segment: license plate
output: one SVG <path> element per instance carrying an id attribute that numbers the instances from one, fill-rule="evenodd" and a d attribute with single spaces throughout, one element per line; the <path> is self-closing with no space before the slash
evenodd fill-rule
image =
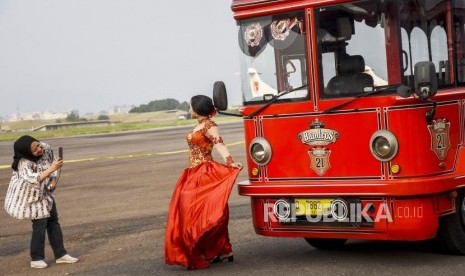
<path id="1" fill-rule="evenodd" d="M 331 204 L 334 199 L 309 198 L 304 199 L 295 199 L 295 212 L 296 216 L 325 216 L 331 214 Z"/>

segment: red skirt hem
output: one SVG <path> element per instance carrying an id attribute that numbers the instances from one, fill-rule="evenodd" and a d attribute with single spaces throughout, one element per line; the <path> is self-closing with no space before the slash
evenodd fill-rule
<path id="1" fill-rule="evenodd" d="M 229 212 L 227 203 L 230 193 L 240 171 L 216 162 L 205 162 L 193 168 L 185 169 L 177 183 L 171 200 L 165 236 L 165 263 L 173 265 L 181 265 L 191 269 L 207 268 L 211 259 L 218 255 L 228 253 L 232 251 L 228 233 Z"/>

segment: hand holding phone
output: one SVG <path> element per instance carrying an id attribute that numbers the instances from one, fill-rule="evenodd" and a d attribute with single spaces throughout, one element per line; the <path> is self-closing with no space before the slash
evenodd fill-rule
<path id="1" fill-rule="evenodd" d="M 58 158 L 59 160 L 63 160 L 63 147 L 58 147 Z"/>

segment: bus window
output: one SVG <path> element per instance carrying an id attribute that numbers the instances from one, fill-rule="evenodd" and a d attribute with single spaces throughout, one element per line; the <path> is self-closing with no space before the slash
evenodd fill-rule
<path id="1" fill-rule="evenodd" d="M 454 15 L 455 36 L 457 55 L 457 80 L 459 85 L 465 85 L 465 1 L 461 0 L 455 0 L 454 3 L 455 12 Z"/>
<path id="2" fill-rule="evenodd" d="M 407 42 L 411 45 L 411 62 L 410 62 L 411 73 L 413 76 L 413 69 L 415 64 L 419 62 L 429 60 L 428 41 L 426 35 L 420 28 L 416 27 L 415 26 L 411 32 L 410 39 L 411 40 Z"/>
<path id="3" fill-rule="evenodd" d="M 400 31 L 401 35 L 401 43 L 402 51 L 404 54 L 402 57 L 402 69 L 403 73 L 409 72 L 410 75 L 413 75 L 413 69 L 411 65 L 411 60 L 408 58 L 412 56 L 411 55 L 410 47 L 408 41 L 409 41 L 408 36 L 408 34 L 406 30 L 402 28 Z"/>
<path id="4" fill-rule="evenodd" d="M 371 91 L 377 87 L 382 87 L 388 85 L 385 33 L 382 24 L 382 15 L 379 11 L 377 1 L 363 1 L 354 3 L 320 8 L 316 10 L 319 60 L 320 84 L 320 98 L 349 97 Z"/>
<path id="5" fill-rule="evenodd" d="M 336 65 L 334 54 L 332 53 L 323 53 L 322 55 L 322 59 L 321 59 L 323 71 L 322 74 L 324 85 L 326 88 L 329 81 L 329 80 L 335 76 L 336 76 L 336 72 L 335 63 Z"/>
<path id="6" fill-rule="evenodd" d="M 440 24 L 432 29 L 431 36 L 431 44 L 432 62 L 436 65 L 437 63 L 438 69 L 438 74 L 439 82 L 445 84 L 450 84 L 449 64 L 448 60 L 447 41 L 447 35 L 444 28 Z"/>
<path id="7" fill-rule="evenodd" d="M 304 21 L 304 12 L 292 12 L 290 13 L 280 14 L 239 21 L 239 44 L 241 51 L 241 79 L 244 104 L 251 102 L 263 101 L 266 95 L 277 95 L 282 92 L 297 89 L 297 90 L 283 96 L 279 99 L 293 99 L 302 100 L 308 98 L 308 88 L 300 88 L 307 84 L 307 66 Z"/>
<path id="8" fill-rule="evenodd" d="M 423 61 L 430 61 L 434 64 L 436 72 L 438 88 L 451 86 L 453 83 L 453 64 L 449 59 L 453 57 L 452 52 L 449 52 L 448 43 L 448 36 L 451 32 L 448 30 L 447 17 L 448 5 L 450 5 L 449 1 L 445 0 L 427 0 L 420 4 L 417 0 L 410 0 L 408 1 L 401 1 L 399 6 L 400 12 L 403 16 L 400 17 L 400 23 L 402 30 L 402 51 L 408 59 L 403 62 L 408 64 L 408 68 L 403 73 L 404 84 L 411 86 L 413 81 L 414 70 L 413 70 L 415 63 Z"/>
<path id="9" fill-rule="evenodd" d="M 284 76 L 285 78 L 285 84 L 288 88 L 285 90 L 290 90 L 303 85 L 306 83 L 306 75 L 301 73 L 306 71 L 304 67 L 306 63 L 302 63 L 302 58 L 290 56 L 287 56 L 285 60 L 283 61 L 285 72 Z"/>

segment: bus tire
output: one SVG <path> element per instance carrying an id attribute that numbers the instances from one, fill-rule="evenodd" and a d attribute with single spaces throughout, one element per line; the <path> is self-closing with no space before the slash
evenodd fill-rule
<path id="1" fill-rule="evenodd" d="M 314 238 L 306 238 L 304 239 L 308 242 L 307 243 L 316 248 L 326 250 L 332 250 L 341 249 L 344 245 L 346 243 L 347 239 L 334 239 Z"/>
<path id="2" fill-rule="evenodd" d="M 463 191 L 459 191 L 456 201 L 456 212 L 450 215 L 445 216 L 440 218 L 439 223 L 439 227 L 437 237 L 439 248 L 442 251 L 449 254 L 460 255 L 465 255 L 465 191 L 461 190 Z"/>

